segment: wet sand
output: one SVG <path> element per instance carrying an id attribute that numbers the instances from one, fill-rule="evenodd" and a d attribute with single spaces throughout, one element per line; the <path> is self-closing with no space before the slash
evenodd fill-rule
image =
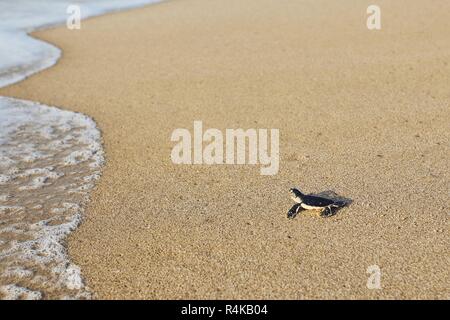
<path id="1" fill-rule="evenodd" d="M 237 299 L 370 298 L 450 298 L 449 211 L 450 66 L 450 3 L 443 1 L 377 1 L 382 10 L 382 30 L 370 32 L 366 27 L 366 9 L 370 1 L 187 0 L 172 1 L 83 21 L 80 32 L 61 27 L 35 33 L 37 37 L 61 47 L 63 56 L 57 65 L 20 83 L 0 90 L 1 95 L 23 98 L 84 113 L 94 118 L 102 131 L 107 162 L 85 214 L 83 224 L 68 239 L 69 252 L 97 298 L 233 298 Z M 260 176 L 259 166 L 210 166 L 176 165 L 171 162 L 171 132 L 178 127 L 192 130 L 193 120 L 202 120 L 205 128 L 280 128 L 280 172 L 274 176 Z M 354 201 L 351 205 L 326 219 L 307 213 L 289 221 L 285 215 L 293 203 L 287 191 L 294 184 L 306 192 L 333 191 Z M 367 289 L 368 266 L 380 266 L 382 290 Z"/>

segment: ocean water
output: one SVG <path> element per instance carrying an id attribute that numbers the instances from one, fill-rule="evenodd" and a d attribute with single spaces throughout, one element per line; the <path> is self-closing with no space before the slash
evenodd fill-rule
<path id="1" fill-rule="evenodd" d="M 83 211 L 95 182 L 100 176 L 104 155 L 101 142 L 101 135 L 94 121 L 85 115 L 33 102 L 0 96 L 0 299 L 78 299 L 91 298 L 92 294 L 83 280 L 81 269 L 69 260 L 65 246 L 65 239 L 81 222 Z M 80 5 L 82 18 L 156 2 L 155 0 L 90 0 L 80 1 L 52 0 L 0 0 L 0 87 L 14 83 L 53 65 L 61 55 L 61 51 L 52 45 L 30 37 L 28 33 L 37 29 L 57 24 L 64 24 L 68 16 L 67 7 L 74 4 Z"/>

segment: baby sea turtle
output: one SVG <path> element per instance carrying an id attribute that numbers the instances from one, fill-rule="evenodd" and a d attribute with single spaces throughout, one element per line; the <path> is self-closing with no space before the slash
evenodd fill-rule
<path id="1" fill-rule="evenodd" d="M 291 197 L 296 203 L 288 212 L 287 217 L 293 219 L 300 211 L 305 210 L 316 210 L 321 212 L 321 217 L 327 217 L 333 215 L 333 209 L 342 207 L 346 205 L 346 201 L 339 201 L 313 195 L 305 195 L 297 189 L 293 188 L 290 189 Z"/>

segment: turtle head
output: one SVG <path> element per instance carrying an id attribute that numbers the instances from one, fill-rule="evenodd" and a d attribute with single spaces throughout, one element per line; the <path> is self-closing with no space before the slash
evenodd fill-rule
<path id="1" fill-rule="evenodd" d="M 300 203 L 302 202 L 302 199 L 303 195 L 299 190 L 295 188 L 292 188 L 288 191 L 290 191 L 291 199 L 293 199 L 295 202 Z"/>

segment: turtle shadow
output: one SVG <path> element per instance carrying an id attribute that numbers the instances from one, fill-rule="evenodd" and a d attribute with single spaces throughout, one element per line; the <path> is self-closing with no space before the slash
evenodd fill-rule
<path id="1" fill-rule="evenodd" d="M 352 199 L 344 197 L 331 190 L 327 190 L 319 193 L 312 193 L 309 195 L 322 197 L 331 200 L 337 204 L 338 204 L 338 207 L 329 208 L 331 209 L 331 214 L 327 215 L 329 216 L 333 216 L 334 215 L 340 210 L 345 207 L 349 206 L 353 201 Z"/>

